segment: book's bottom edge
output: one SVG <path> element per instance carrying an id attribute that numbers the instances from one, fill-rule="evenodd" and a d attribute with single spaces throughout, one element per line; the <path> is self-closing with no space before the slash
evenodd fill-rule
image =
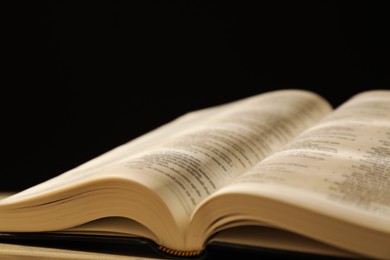
<path id="1" fill-rule="evenodd" d="M 275 257 L 278 259 L 290 259 L 293 257 L 298 257 L 295 259 L 330 259 L 328 260 L 347 259 L 339 257 L 323 255 L 305 253 L 267 248 L 241 245 L 219 242 L 213 242 L 207 245 L 204 251 L 192 256 L 178 255 L 174 255 L 166 250 L 162 250 L 160 245 L 151 240 L 145 238 L 139 237 L 113 236 L 109 235 L 72 234 L 54 233 L 0 233 L 0 243 L 7 243 L 21 245 L 35 246 L 82 251 L 87 252 L 102 253 L 120 255 L 134 256 L 163 259 L 217 259 L 227 255 L 232 257 L 250 259 L 268 258 Z"/>

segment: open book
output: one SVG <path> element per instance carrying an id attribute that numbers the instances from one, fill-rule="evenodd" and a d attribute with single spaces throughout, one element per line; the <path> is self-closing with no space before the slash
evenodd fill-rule
<path id="1" fill-rule="evenodd" d="M 54 178 L 1 200 L 0 205 L 0 232 L 14 234 L 20 233 L 85 234 L 103 236 L 144 238 L 154 242 L 162 252 L 180 257 L 202 255 L 209 244 L 234 245 L 250 248 L 258 247 L 334 256 L 357 257 L 390 258 L 390 90 L 373 90 L 356 94 L 334 110 L 322 96 L 305 90 L 287 89 L 263 93 L 225 104 L 188 113 L 146 134 L 128 142 Z"/>

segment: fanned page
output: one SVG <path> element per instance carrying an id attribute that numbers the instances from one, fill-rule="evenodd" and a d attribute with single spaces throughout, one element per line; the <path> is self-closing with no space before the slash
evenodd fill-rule
<path id="1" fill-rule="evenodd" d="M 355 253 L 371 257 L 390 258 L 390 90 L 374 90 L 358 94 L 342 105 L 319 123 L 305 131 L 282 149 L 266 158 L 250 170 L 238 178 L 230 185 L 220 190 L 201 205 L 194 218 L 189 243 L 196 243 L 190 239 L 199 239 L 225 227 L 238 225 L 240 220 L 257 221 L 302 234 Z M 214 225 L 210 227 L 206 224 L 214 221 Z"/>
<path id="2" fill-rule="evenodd" d="M 0 202 L 0 216 L 3 220 L 2 209 L 30 206 L 29 211 L 36 211 L 36 219 L 28 218 L 35 227 L 47 225 L 48 229 L 53 230 L 83 223 L 97 218 L 115 216 L 130 218 L 149 228 L 156 237 L 157 243 L 179 250 L 192 250 L 194 246 L 185 244 L 184 239 L 186 228 L 191 214 L 198 203 L 251 168 L 256 164 L 285 145 L 300 133 L 326 116 L 332 109 L 328 102 L 313 92 L 301 90 L 281 90 L 261 94 L 223 105 L 189 113 L 176 120 L 107 153 L 53 179 L 22 192 Z M 52 220 L 45 223 L 38 223 L 46 220 L 42 210 L 47 208 L 48 203 L 52 209 L 47 211 L 48 217 L 61 217 L 59 211 L 66 205 L 67 216 L 58 223 Z M 8 230 L 23 231 L 23 227 L 9 219 L 7 227 L 7 221 L 0 222 L 0 230 Z"/>

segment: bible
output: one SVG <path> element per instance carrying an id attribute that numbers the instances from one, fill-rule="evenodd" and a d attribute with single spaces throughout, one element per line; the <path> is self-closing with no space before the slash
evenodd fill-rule
<path id="1" fill-rule="evenodd" d="M 334 109 L 325 98 L 311 91 L 300 89 L 282 89 L 267 92 L 222 104 L 189 112 L 147 133 L 127 142 L 53 178 L 0 200 L 0 232 L 3 236 L 48 234 L 60 236 L 97 238 L 102 237 L 145 239 L 155 245 L 156 250 L 169 257 L 202 257 L 211 245 L 245 249 L 263 248 L 328 256 L 359 258 L 390 258 L 390 91 L 384 89 L 370 90 L 357 93 Z"/>

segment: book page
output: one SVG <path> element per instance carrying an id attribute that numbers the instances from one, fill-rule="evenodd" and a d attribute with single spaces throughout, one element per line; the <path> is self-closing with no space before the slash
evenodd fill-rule
<path id="1" fill-rule="evenodd" d="M 307 193 L 307 196 L 302 196 L 302 202 L 315 198 L 342 208 L 340 218 L 344 215 L 350 221 L 355 221 L 362 225 L 368 225 L 381 230 L 390 230 L 390 91 L 379 90 L 366 92 L 357 95 L 343 105 L 317 125 L 307 130 L 280 151 L 267 158 L 257 165 L 253 169 L 236 180 L 235 184 L 249 183 L 254 185 L 258 184 L 259 193 L 268 185 L 276 185 L 283 197 L 283 187 L 293 188 Z M 319 208 L 325 204 L 311 205 Z M 369 218 L 360 217 L 357 213 Z M 326 212 L 332 208 L 325 208 Z M 352 211 L 347 215 L 347 210 Z M 374 215 L 376 220 L 372 221 Z"/>
<path id="2" fill-rule="evenodd" d="M 49 181 L 6 199 L 7 203 L 35 195 L 43 195 L 58 191 L 65 186 L 69 187 L 99 175 L 107 175 L 119 166 L 118 176 L 134 180 L 159 191 L 175 214 L 189 216 L 193 209 L 200 201 L 231 181 L 280 148 L 305 129 L 313 125 L 330 112 L 331 108 L 327 101 L 313 93 L 301 90 L 282 90 L 262 94 L 216 107 L 190 113 L 146 135 L 124 145 L 90 162 Z"/>
<path id="3" fill-rule="evenodd" d="M 376 258 L 388 258 L 390 254 L 389 248 L 390 230 L 390 90 L 378 90 L 360 93 L 349 100 L 314 126 L 306 130 L 278 151 L 269 156 L 229 184 L 222 188 L 199 204 L 192 215 L 187 240 L 189 244 L 195 244 L 223 229 L 241 225 L 251 221 L 276 227 L 300 234 L 354 253 Z"/>

